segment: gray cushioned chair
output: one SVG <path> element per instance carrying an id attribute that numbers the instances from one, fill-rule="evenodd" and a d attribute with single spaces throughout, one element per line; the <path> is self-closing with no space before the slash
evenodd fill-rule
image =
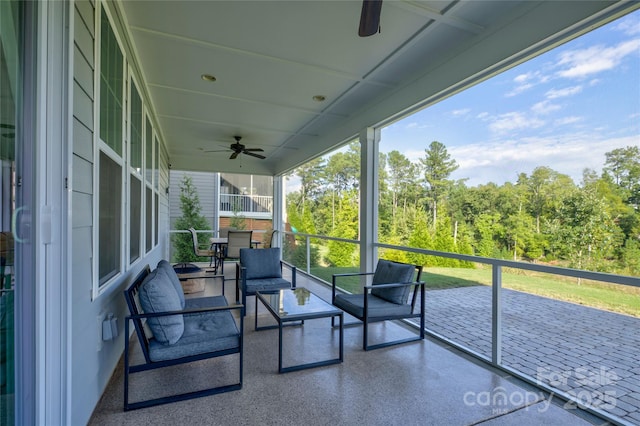
<path id="1" fill-rule="evenodd" d="M 125 319 L 124 384 L 124 410 L 141 408 L 241 389 L 243 373 L 243 325 L 242 306 L 238 305 L 229 306 L 224 296 L 201 297 L 198 303 L 191 302 L 196 299 L 185 299 L 180 283 L 169 263 L 162 262 L 153 272 L 148 266 L 141 271 L 133 282 L 125 291 L 125 297 L 130 313 Z M 238 363 L 238 381 L 227 385 L 218 385 L 200 390 L 134 402 L 129 402 L 129 378 L 131 374 L 227 355 L 237 355 Z M 130 365 L 129 342 L 129 324 L 132 320 L 144 357 L 143 362 L 134 365 Z"/>
<path id="2" fill-rule="evenodd" d="M 413 341 L 424 339 L 424 282 L 420 281 L 422 270 L 422 266 L 407 264 L 379 259 L 375 272 L 367 273 L 356 273 L 334 274 L 332 278 L 332 304 L 363 322 L 363 349 L 368 350 Z M 373 322 L 420 317 L 420 325 L 419 336 L 372 345 L 368 345 L 368 324 Z M 365 275 L 373 275 L 372 284 L 364 287 L 364 292 L 360 294 L 351 294 L 336 292 L 338 279 L 351 276 L 363 276 Z M 420 303 L 419 312 L 415 312 L 416 302 L 418 291 L 420 295 Z"/>
<path id="3" fill-rule="evenodd" d="M 270 248 L 268 249 L 240 249 L 240 260 L 236 268 L 236 301 L 240 298 L 239 293 L 242 292 L 242 300 L 241 304 L 246 307 L 246 297 L 250 295 L 255 295 L 257 291 L 264 293 L 275 293 L 281 289 L 296 288 L 296 267 L 281 260 L 280 253 L 280 248 Z M 285 264 L 290 267 L 292 276 L 290 282 L 282 277 L 282 266 Z"/>

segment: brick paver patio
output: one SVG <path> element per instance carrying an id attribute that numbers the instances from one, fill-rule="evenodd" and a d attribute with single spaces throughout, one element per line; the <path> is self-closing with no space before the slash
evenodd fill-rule
<path id="1" fill-rule="evenodd" d="M 640 318 L 633 317 L 505 289 L 502 294 L 503 308 L 502 314 L 503 330 L 502 363 L 576 397 L 581 401 L 614 415 L 631 424 L 640 424 Z M 426 299 L 426 328 L 491 358 L 491 288 L 487 286 L 476 286 L 442 290 L 427 291 Z"/>

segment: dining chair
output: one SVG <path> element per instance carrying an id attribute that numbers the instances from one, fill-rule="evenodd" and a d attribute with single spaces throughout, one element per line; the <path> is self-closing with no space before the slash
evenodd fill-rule
<path id="1" fill-rule="evenodd" d="M 189 232 L 191 233 L 193 245 L 193 249 L 196 256 L 201 257 L 210 257 L 210 265 L 211 267 L 213 262 L 215 255 L 216 257 L 216 252 L 210 248 L 205 248 L 201 247 L 198 241 L 197 234 L 196 230 L 193 228 L 189 228 Z"/>
<path id="2" fill-rule="evenodd" d="M 228 241 L 225 248 L 222 251 L 220 262 L 221 272 L 224 276 L 224 262 L 228 260 L 233 260 L 238 261 L 240 257 L 240 249 L 245 248 L 252 248 L 252 230 L 228 230 Z"/>

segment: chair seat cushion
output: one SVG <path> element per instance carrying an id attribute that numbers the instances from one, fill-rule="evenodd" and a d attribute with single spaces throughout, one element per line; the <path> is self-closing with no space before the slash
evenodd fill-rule
<path id="1" fill-rule="evenodd" d="M 254 294 L 258 291 L 262 292 L 273 291 L 291 288 L 291 282 L 281 278 L 266 278 L 264 279 L 254 279 L 246 281 L 246 288 L 245 290 L 246 294 Z"/>
<path id="2" fill-rule="evenodd" d="M 378 284 L 407 283 L 412 281 L 415 270 L 415 265 L 400 263 L 379 259 L 372 282 L 372 286 Z M 405 287 L 378 289 L 372 289 L 371 294 L 396 304 L 406 304 L 411 288 L 410 286 L 403 286 Z"/>
<path id="3" fill-rule="evenodd" d="M 368 297 L 368 312 L 370 318 L 396 316 L 407 316 L 411 314 L 411 305 L 399 305 L 369 294 Z M 360 319 L 364 318 L 364 294 L 336 294 L 335 299 L 333 304 L 348 313 Z"/>
<path id="4" fill-rule="evenodd" d="M 184 331 L 180 339 L 172 345 L 163 345 L 152 338 L 149 343 L 149 354 L 152 361 L 170 360 L 223 350 L 239 349 L 240 341 L 240 333 L 232 314 L 228 311 L 218 311 L 184 315 Z M 210 306 L 227 306 L 226 300 L 222 295 L 209 298 Z M 187 299 L 187 304 L 191 300 L 196 299 Z"/>
<path id="5" fill-rule="evenodd" d="M 174 287 L 166 273 L 161 268 L 156 268 L 154 271 L 150 272 L 144 280 L 140 288 L 139 297 L 140 304 L 144 313 L 156 313 L 182 310 L 180 299 Z M 182 315 L 169 315 L 171 316 L 148 318 L 147 322 L 156 340 L 162 344 L 175 344 L 181 337 L 184 330 L 184 323 Z"/>

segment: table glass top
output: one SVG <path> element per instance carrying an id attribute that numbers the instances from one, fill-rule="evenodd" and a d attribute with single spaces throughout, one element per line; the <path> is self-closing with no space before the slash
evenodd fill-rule
<path id="1" fill-rule="evenodd" d="M 277 313 L 280 318 L 285 318 L 320 313 L 340 312 L 340 310 L 330 304 L 314 294 L 306 288 L 299 287 L 294 289 L 287 289 L 281 290 L 277 293 L 273 294 L 260 294 L 261 299 L 270 306 L 273 311 Z"/>

